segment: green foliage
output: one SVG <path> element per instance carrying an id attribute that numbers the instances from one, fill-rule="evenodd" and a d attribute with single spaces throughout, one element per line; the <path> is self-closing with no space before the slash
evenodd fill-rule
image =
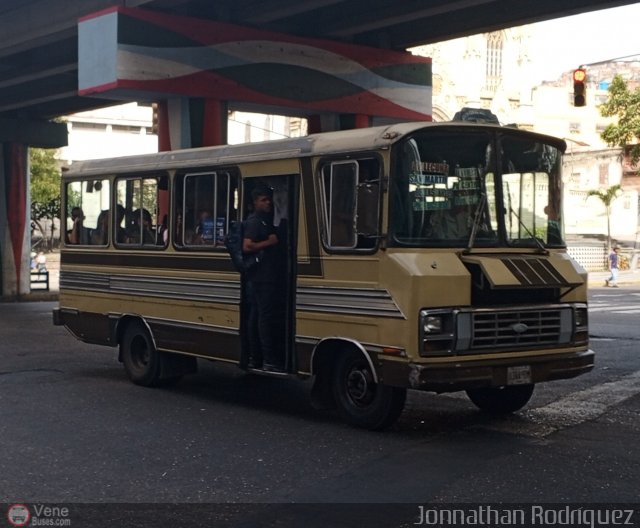
<path id="1" fill-rule="evenodd" d="M 37 219 L 36 221 L 43 219 L 47 219 L 60 218 L 60 208 L 61 206 L 60 197 L 58 196 L 46 202 L 32 202 L 31 210 L 33 219 Z"/>
<path id="2" fill-rule="evenodd" d="M 60 196 L 61 173 L 55 155 L 55 150 L 45 149 L 30 148 L 29 151 L 30 164 L 31 198 L 33 202 L 45 203 L 55 198 Z"/>
<path id="3" fill-rule="evenodd" d="M 31 217 L 44 237 L 44 231 L 42 220 L 46 219 L 53 222 L 54 218 L 60 218 L 60 195 L 61 175 L 58 163 L 55 157 L 55 150 L 31 148 L 29 149 L 30 169 L 31 209 Z M 48 243 L 49 247 L 53 242 L 53 232 Z"/>
<path id="4" fill-rule="evenodd" d="M 607 244 L 608 248 L 611 248 L 610 218 L 611 214 L 611 204 L 619 195 L 623 190 L 619 184 L 617 184 L 603 190 L 596 189 L 587 191 L 587 198 L 594 196 L 598 198 L 603 204 L 605 206 L 607 222 Z"/>
<path id="5" fill-rule="evenodd" d="M 589 190 L 587 194 L 587 198 L 593 196 L 598 197 L 607 209 L 611 206 L 612 202 L 618 197 L 618 193 L 622 192 L 622 187 L 618 184 L 617 184 L 603 190 Z"/>
<path id="6" fill-rule="evenodd" d="M 609 99 L 600 108 L 601 115 L 605 117 L 617 117 L 617 123 L 609 125 L 601 134 L 601 138 L 610 146 L 624 147 L 628 145 L 633 145 L 631 149 L 631 160 L 634 165 L 640 160 L 640 146 L 637 142 L 640 138 L 640 87 L 631 92 L 621 76 L 615 75 L 609 87 Z"/>

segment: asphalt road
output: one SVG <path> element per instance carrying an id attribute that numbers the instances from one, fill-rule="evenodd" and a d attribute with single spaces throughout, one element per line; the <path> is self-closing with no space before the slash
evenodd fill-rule
<path id="1" fill-rule="evenodd" d="M 201 361 L 199 372 L 170 389 L 145 389 L 129 383 L 114 350 L 81 343 L 51 323 L 52 302 L 0 304 L 0 501 L 7 503 L 99 503 L 88 507 L 95 515 L 87 527 L 118 518 L 121 526 L 150 526 L 151 511 L 179 526 L 287 526 L 343 526 L 410 526 L 418 519 L 417 504 L 482 503 L 639 503 L 640 461 L 640 357 L 637 352 L 640 338 L 640 288 L 593 289 L 590 322 L 598 368 L 579 378 L 539 385 L 528 407 L 507 418 L 495 418 L 479 412 L 464 395 L 410 394 L 406 410 L 393 428 L 379 434 L 345 426 L 333 413 L 313 410 L 308 402 L 310 383 L 296 380 L 281 381 L 245 374 L 230 366 Z M 159 503 L 187 503 L 189 507 L 165 507 Z M 342 521 L 326 521 L 331 511 Z M 121 503 L 116 512 L 105 504 Z M 211 503 L 218 504 L 213 520 Z"/>

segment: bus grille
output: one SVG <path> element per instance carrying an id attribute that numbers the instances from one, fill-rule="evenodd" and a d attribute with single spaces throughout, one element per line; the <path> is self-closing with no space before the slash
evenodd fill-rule
<path id="1" fill-rule="evenodd" d="M 472 317 L 472 324 L 471 349 L 493 349 L 519 347 L 533 345 L 554 345 L 565 341 L 567 317 L 563 315 L 564 310 L 559 309 L 547 310 L 502 311 L 492 312 L 473 312 Z"/>

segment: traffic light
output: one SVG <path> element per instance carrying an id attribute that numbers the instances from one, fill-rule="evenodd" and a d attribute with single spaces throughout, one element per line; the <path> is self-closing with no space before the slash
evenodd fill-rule
<path id="1" fill-rule="evenodd" d="M 583 68 L 579 68 L 573 71 L 574 102 L 574 106 L 579 107 L 585 106 L 586 102 L 586 70 Z"/>

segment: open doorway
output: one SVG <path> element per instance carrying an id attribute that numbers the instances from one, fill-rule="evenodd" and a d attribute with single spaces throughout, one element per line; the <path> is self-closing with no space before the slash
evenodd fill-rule
<path id="1" fill-rule="evenodd" d="M 273 234 L 278 242 L 256 252 L 257 262 L 254 267 L 242 275 L 241 332 L 241 367 L 278 373 L 295 373 L 297 369 L 295 351 L 295 312 L 297 248 L 298 177 L 291 175 L 245 179 L 243 183 L 243 210 L 242 214 L 244 238 L 249 238 L 258 247 Z M 270 207 L 265 206 L 266 197 L 270 203 Z"/>

